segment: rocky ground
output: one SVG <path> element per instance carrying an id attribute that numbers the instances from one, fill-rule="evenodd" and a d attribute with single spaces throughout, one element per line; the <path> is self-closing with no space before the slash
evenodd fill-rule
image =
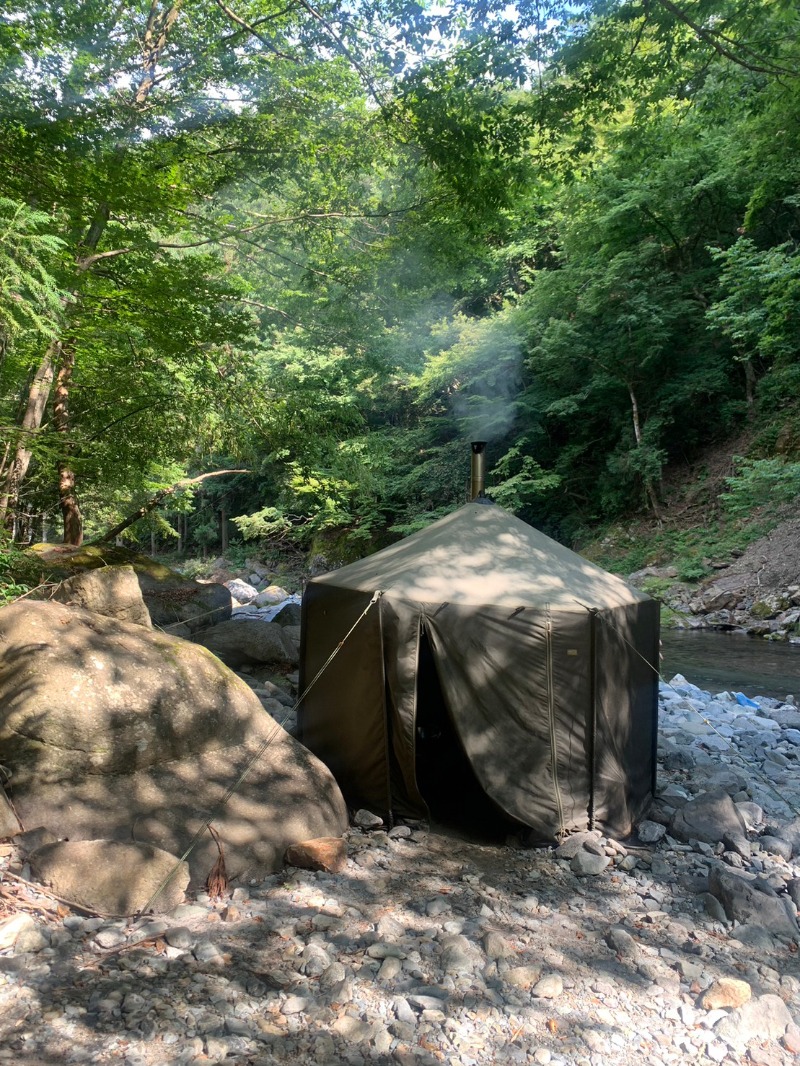
<path id="1" fill-rule="evenodd" d="M 446 1064 L 539 1063 L 591 1065 L 702 1062 L 788 1064 L 800 1055 L 800 939 L 795 918 L 800 884 L 800 715 L 793 701 L 741 705 L 731 693 L 714 698 L 679 680 L 662 687 L 659 798 L 634 845 L 591 834 L 569 839 L 557 850 L 523 848 L 517 840 L 479 841 L 451 828 L 410 826 L 351 828 L 346 869 L 338 875 L 290 869 L 259 882 L 236 885 L 224 900 L 201 894 L 168 915 L 129 921 L 82 916 L 27 883 L 24 856 L 8 844 L 0 857 L 0 907 L 17 923 L 15 944 L 0 951 L 0 1063 L 124 1062 L 132 1066 L 175 1064 Z"/>

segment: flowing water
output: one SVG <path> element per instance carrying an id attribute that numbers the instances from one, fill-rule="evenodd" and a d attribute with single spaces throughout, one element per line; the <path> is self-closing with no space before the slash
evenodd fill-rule
<path id="1" fill-rule="evenodd" d="M 676 673 L 681 673 L 692 683 L 707 691 L 741 691 L 750 697 L 761 695 L 782 699 L 792 693 L 800 699 L 800 645 L 772 642 L 739 633 L 709 630 L 662 630 L 662 677 L 668 680 Z"/>

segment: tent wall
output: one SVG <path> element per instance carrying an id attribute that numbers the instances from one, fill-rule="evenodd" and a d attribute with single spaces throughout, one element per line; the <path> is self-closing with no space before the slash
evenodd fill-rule
<path id="1" fill-rule="evenodd" d="M 517 611 L 449 605 L 426 620 L 445 696 L 457 734 L 487 795 L 510 817 L 530 827 L 540 839 L 552 839 L 561 831 L 585 827 L 589 800 L 589 769 L 586 746 L 589 705 L 589 617 L 575 612 Z"/>
<path id="2" fill-rule="evenodd" d="M 380 602 L 367 609 L 372 596 L 366 593 L 310 583 L 305 593 L 302 607 L 300 692 L 304 691 L 362 613 L 367 612 L 318 681 L 306 696 L 299 710 L 300 740 L 330 768 L 349 803 L 367 808 L 387 818 L 391 810 L 388 754 L 389 736 L 385 699 L 384 660 Z"/>
<path id="3" fill-rule="evenodd" d="M 389 589 L 368 610 L 300 707 L 300 739 L 330 767 L 349 803 L 381 814 L 422 815 L 427 811 L 416 780 L 416 730 L 421 632 L 429 644 L 452 727 L 484 792 L 506 816 L 531 828 L 533 838 L 545 841 L 594 823 L 609 834 L 627 835 L 653 795 L 657 719 L 658 603 L 646 600 L 602 611 L 502 607 L 447 603 L 423 603 L 396 596 Z M 303 602 L 300 691 L 307 686 L 370 603 L 373 592 L 336 586 L 329 581 L 309 584 Z"/>
<path id="4" fill-rule="evenodd" d="M 417 817 L 427 817 L 429 813 L 424 799 L 419 791 L 416 774 L 416 725 L 419 675 L 420 633 L 423 615 L 419 605 L 400 601 L 396 603 L 384 596 L 381 600 L 382 625 L 386 684 L 386 704 L 388 717 L 391 789 L 393 808 L 396 814 Z"/>
<path id="5" fill-rule="evenodd" d="M 595 614 L 596 678 L 594 748 L 594 813 L 597 824 L 612 834 L 627 835 L 652 799 L 655 789 L 659 652 L 659 604 L 650 600 Z"/>

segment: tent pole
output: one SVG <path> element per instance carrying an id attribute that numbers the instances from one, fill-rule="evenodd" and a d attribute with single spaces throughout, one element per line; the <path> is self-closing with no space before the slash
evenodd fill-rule
<path id="1" fill-rule="evenodd" d="M 590 616 L 590 717 L 589 740 L 589 803 L 588 818 L 590 831 L 595 828 L 595 810 L 596 798 L 595 794 L 596 778 L 597 703 L 597 608 L 591 608 L 589 612 Z"/>

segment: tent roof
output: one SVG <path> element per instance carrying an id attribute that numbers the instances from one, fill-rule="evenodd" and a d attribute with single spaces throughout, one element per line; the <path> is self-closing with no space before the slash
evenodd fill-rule
<path id="1" fill-rule="evenodd" d="M 520 607 L 545 607 L 580 610 L 584 607 L 611 608 L 649 599 L 646 595 L 493 504 L 471 503 L 396 544 L 352 564 L 314 579 L 314 583 L 368 592 L 379 590 L 407 600 L 423 602 Z"/>

